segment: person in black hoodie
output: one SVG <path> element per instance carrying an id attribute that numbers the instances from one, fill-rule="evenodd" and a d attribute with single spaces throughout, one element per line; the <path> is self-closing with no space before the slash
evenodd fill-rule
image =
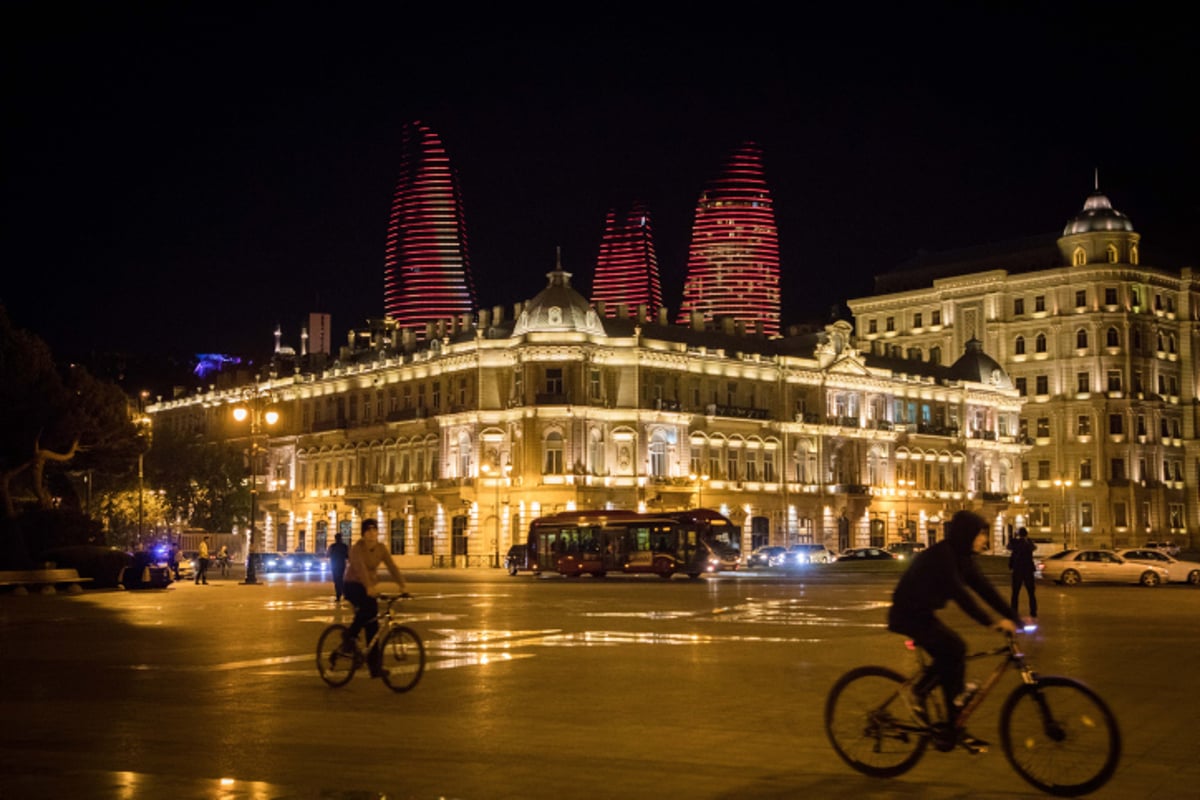
<path id="1" fill-rule="evenodd" d="M 1019 597 L 1021 588 L 1024 587 L 1027 593 L 1031 619 L 1036 620 L 1038 613 L 1035 580 L 1036 574 L 1035 547 L 1028 537 L 1027 528 L 1021 527 L 1017 531 L 1009 546 L 1010 553 L 1009 566 L 1012 573 L 1011 580 L 1011 605 L 1014 613 L 1019 613 Z"/>
<path id="2" fill-rule="evenodd" d="M 951 600 L 980 624 L 1011 635 L 1016 632 L 1020 619 L 979 570 L 973 556 L 988 548 L 988 526 L 985 520 L 973 512 L 963 510 L 956 513 L 951 520 L 946 538 L 918 555 L 897 584 L 888 617 L 888 630 L 908 636 L 933 658 L 930 673 L 942 686 L 947 708 L 953 716 L 965 701 L 963 697 L 966 647 L 962 638 L 934 615 Z M 988 743 L 967 734 L 964 730 L 959 741 L 973 752 L 985 750 Z M 933 686 L 917 686 L 917 703 L 923 707 L 924 696 Z M 995 620 L 976 601 L 977 595 L 1000 616 Z"/>

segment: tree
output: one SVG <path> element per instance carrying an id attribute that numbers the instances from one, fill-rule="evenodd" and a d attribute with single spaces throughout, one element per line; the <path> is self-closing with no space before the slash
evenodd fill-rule
<path id="1" fill-rule="evenodd" d="M 145 458 L 146 474 L 155 488 L 162 491 L 169 517 L 186 521 L 189 525 L 210 530 L 230 530 L 234 523 L 248 518 L 249 492 L 245 483 L 246 471 L 241 450 L 222 442 L 207 442 L 193 436 L 168 429 L 155 430 L 152 446 Z"/>

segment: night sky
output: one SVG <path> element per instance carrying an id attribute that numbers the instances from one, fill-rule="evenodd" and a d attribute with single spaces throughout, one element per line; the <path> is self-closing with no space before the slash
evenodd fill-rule
<path id="1" fill-rule="evenodd" d="M 576 287 L 587 294 L 607 208 L 641 198 L 651 209 L 667 305 L 678 309 L 697 193 L 742 140 L 761 143 L 780 230 L 785 324 L 827 314 L 830 305 L 871 293 L 873 275 L 892 270 L 918 254 L 1056 232 L 1081 209 L 1098 167 L 1101 187 L 1143 236 L 1144 265 L 1198 265 L 1197 58 L 1189 26 L 1169 15 L 1129 17 L 1129 3 L 1031 4 L 921 4 L 922 11 L 889 17 L 869 4 L 847 4 L 845 15 L 797 5 L 793 17 L 764 18 L 762 8 L 739 5 L 704 19 L 637 14 L 622 20 L 505 17 L 386 15 L 339 5 L 314 13 L 307 4 L 87 4 L 8 2 L 3 7 L 5 235 L 0 300 L 17 323 L 42 337 L 62 357 L 116 349 L 136 353 L 269 353 L 277 322 L 292 345 L 308 311 L 330 312 L 338 345 L 349 328 L 381 315 L 384 237 L 403 124 L 420 119 L 441 135 L 459 176 L 481 306 L 510 305 L 540 292 L 559 246 Z M 591 5 L 571 13 L 600 15 Z"/>

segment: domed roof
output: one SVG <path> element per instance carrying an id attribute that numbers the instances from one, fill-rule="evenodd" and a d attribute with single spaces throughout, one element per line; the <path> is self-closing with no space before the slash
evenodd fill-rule
<path id="1" fill-rule="evenodd" d="M 965 352 L 949 369 L 950 375 L 953 379 L 988 384 L 1005 389 L 1013 388 L 1012 381 L 1000 364 L 985 353 L 982 348 L 982 341 L 972 337 L 965 345 Z"/>
<path id="2" fill-rule="evenodd" d="M 1089 195 L 1081 212 L 1066 224 L 1063 232 L 1064 236 L 1075 234 L 1104 231 L 1125 231 L 1130 232 L 1134 230 L 1131 221 L 1121 212 L 1113 208 L 1108 198 L 1097 188 Z"/>
<path id="3" fill-rule="evenodd" d="M 562 332 L 580 332 L 602 336 L 606 334 L 602 321 L 585 297 L 570 286 L 571 273 L 563 271 L 560 263 L 553 272 L 547 273 L 549 285 L 525 305 L 514 326 L 513 336 L 535 331 Z"/>

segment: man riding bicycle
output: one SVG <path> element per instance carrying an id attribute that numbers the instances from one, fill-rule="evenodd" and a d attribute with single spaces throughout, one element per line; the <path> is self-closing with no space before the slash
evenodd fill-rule
<path id="1" fill-rule="evenodd" d="M 951 520 L 946 538 L 918 554 L 897 585 L 888 617 L 888 630 L 908 636 L 931 656 L 930 681 L 936 680 L 942 687 L 951 723 L 969 698 L 963 695 L 966 647 L 962 638 L 937 618 L 935 612 L 952 600 L 966 613 L 982 625 L 1010 634 L 1015 633 L 1020 622 L 1013 609 L 999 594 L 979 570 L 974 557 L 988 548 L 988 526 L 985 520 L 973 512 L 961 510 Z M 988 743 L 969 734 L 964 730 L 959 741 L 974 753 L 986 750 Z M 934 688 L 931 683 L 916 687 L 917 712 L 923 714 L 925 695 Z M 984 600 L 1001 618 L 995 621 L 976 601 L 975 596 Z"/>
<path id="2" fill-rule="evenodd" d="M 385 565 L 393 578 L 399 585 L 403 596 L 408 596 L 405 581 L 387 548 L 378 541 L 378 525 L 376 519 L 368 518 L 362 521 L 360 539 L 350 547 L 344 580 L 344 596 L 355 608 L 354 620 L 347 632 L 348 641 L 343 648 L 348 652 L 353 652 L 352 641 L 364 628 L 369 642 L 374 638 L 379 628 L 377 618 L 379 614 L 376 572 L 381 564 Z M 384 677 L 385 671 L 382 667 L 382 655 L 377 642 L 367 654 L 368 667 L 372 678 Z"/>

